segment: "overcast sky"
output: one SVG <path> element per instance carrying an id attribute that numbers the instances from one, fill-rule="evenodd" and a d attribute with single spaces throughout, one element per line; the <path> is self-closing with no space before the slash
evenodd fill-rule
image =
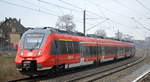
<path id="1" fill-rule="evenodd" d="M 91 28 L 89 27 L 93 27 L 92 29 L 86 32 L 89 33 L 93 33 L 97 30 L 100 29 L 104 29 L 106 32 L 108 36 L 113 37 L 115 32 L 119 31 L 124 33 L 125 34 L 133 35 L 134 39 L 146 39 L 144 38 L 150 36 L 150 31 L 147 30 L 150 29 L 150 0 L 0 0 L 0 21 L 4 21 L 6 16 L 7 17 L 13 17 L 19 19 L 21 19 L 21 23 L 26 27 L 37 27 L 48 26 L 55 27 L 55 24 L 58 18 L 58 16 L 63 16 L 61 15 L 68 14 L 73 15 L 74 19 L 73 20 L 76 25 L 76 30 L 83 32 L 83 10 L 86 9 L 86 19 L 87 17 L 86 24 L 86 29 Z M 93 26 L 97 25 L 94 27 Z"/>

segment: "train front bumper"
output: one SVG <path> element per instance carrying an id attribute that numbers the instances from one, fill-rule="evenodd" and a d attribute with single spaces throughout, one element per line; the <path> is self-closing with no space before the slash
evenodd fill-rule
<path id="1" fill-rule="evenodd" d="M 24 62 L 23 60 L 21 64 L 16 64 L 17 70 L 24 74 L 28 75 L 32 74 L 36 74 L 36 73 L 48 70 L 49 70 L 53 67 L 44 67 L 43 69 L 42 64 L 37 64 L 36 60 L 25 60 Z"/>

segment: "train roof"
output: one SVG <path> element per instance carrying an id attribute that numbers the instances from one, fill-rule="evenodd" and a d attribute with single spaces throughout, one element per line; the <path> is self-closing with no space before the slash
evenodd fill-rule
<path id="1" fill-rule="evenodd" d="M 100 39 L 111 40 L 119 42 L 118 41 L 126 42 L 133 43 L 133 42 L 125 40 L 120 40 L 115 38 L 105 37 L 105 38 L 102 36 L 97 35 L 93 34 L 89 34 L 85 35 L 83 33 L 79 32 L 75 31 L 77 32 L 67 31 L 58 29 L 51 27 L 46 27 L 42 28 L 32 28 L 31 27 L 30 32 L 36 32 L 40 31 L 40 33 L 42 29 L 43 32 L 52 33 L 65 34 L 77 36 L 81 36 L 95 38 Z"/>

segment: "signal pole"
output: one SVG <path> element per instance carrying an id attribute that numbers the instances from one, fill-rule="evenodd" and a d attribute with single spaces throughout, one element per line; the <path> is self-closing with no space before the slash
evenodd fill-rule
<path id="1" fill-rule="evenodd" d="M 83 30 L 85 36 L 86 26 L 86 10 L 84 10 L 83 15 Z"/>

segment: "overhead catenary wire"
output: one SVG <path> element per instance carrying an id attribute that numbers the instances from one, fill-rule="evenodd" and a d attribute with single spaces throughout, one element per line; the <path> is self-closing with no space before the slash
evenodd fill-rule
<path id="1" fill-rule="evenodd" d="M 122 14 L 118 13 L 117 14 L 121 15 L 122 16 L 126 17 L 130 19 L 130 17 L 129 16 L 123 15 Z M 95 26 L 99 25 L 99 23 L 88 29 L 87 29 L 87 31 L 91 29 Z M 68 3 L 67 4 L 71 5 L 71 6 L 73 6 L 72 4 Z M 113 11 L 109 10 L 110 11 L 114 13 Z M 119 23 L 120 25 L 124 25 Z M 65 1 L 62 2 L 66 3 Z M 78 7 L 80 10 L 81 8 Z M 62 0 L 61 0 L 62 1 Z M 75 7 L 75 6 L 74 6 Z M 108 9 L 107 9 L 108 10 Z M 115 12 L 116 13 L 116 12 Z M 106 18 L 106 17 L 105 17 Z M 111 20 L 112 21 L 112 20 Z M 127 26 L 127 25 L 126 25 Z"/>
<path id="2" fill-rule="evenodd" d="M 57 7 L 62 8 L 67 10 L 80 12 L 80 10 L 73 9 L 61 6 L 47 1 L 41 0 L 36 0 L 38 1 L 42 3 L 43 3 Z"/>
<path id="3" fill-rule="evenodd" d="M 136 10 L 132 8 L 130 8 L 130 7 L 125 5 L 125 4 L 118 0 L 113 0 L 115 3 L 129 10 L 134 13 L 139 14 L 143 16 L 144 15 L 140 12 L 139 12 Z"/>
<path id="4" fill-rule="evenodd" d="M 102 8 L 103 8 L 108 11 L 114 14 L 118 14 L 118 15 L 122 16 L 131 20 L 131 17 L 127 16 L 117 12 L 111 10 L 100 5 L 98 5 Z M 109 17 L 110 20 L 117 23 L 117 24 L 125 26 L 130 27 L 130 26 L 123 24 L 120 23 L 110 19 Z M 88 0 L 88 2 L 93 4 L 97 5 L 99 4 L 93 3 L 93 2 Z M 132 21 L 133 21 L 133 20 L 132 19 Z"/>
<path id="5" fill-rule="evenodd" d="M 100 11 L 102 9 L 100 9 L 98 4 L 92 2 L 92 1 L 88 1 L 93 5 Z M 101 11 L 101 12 L 105 18 L 109 18 L 107 17 L 105 17 L 107 16 Z M 108 19 L 111 21 L 112 21 L 110 18 Z M 114 27 L 113 25 L 113 29 L 114 31 Z M 108 21 L 109 25 L 111 24 L 109 23 Z"/>
<path id="6" fill-rule="evenodd" d="M 104 7 L 96 3 L 94 3 L 89 0 L 87 0 L 87 2 L 97 5 L 99 5 L 99 7 L 100 7 L 104 9 L 108 12 L 112 12 L 110 13 L 115 14 L 122 16 L 120 17 L 124 17 L 129 19 L 132 18 L 128 16 L 115 11 L 109 9 Z"/>
<path id="7" fill-rule="evenodd" d="M 142 6 L 142 7 L 150 12 L 150 9 L 143 4 L 143 3 L 138 0 L 134 0 L 138 3 Z"/>
<path id="8" fill-rule="evenodd" d="M 43 11 L 45 10 L 49 10 L 45 8 L 40 6 L 39 4 L 39 8 L 40 9 L 33 8 L 29 6 L 27 6 L 20 4 L 15 3 L 10 1 L 2 0 L 0 2 L 6 3 L 10 5 L 14 5 L 15 6 L 20 7 L 34 11 L 39 12 L 50 15 L 55 16 L 59 17 L 58 16 L 58 15 L 51 13 L 47 11 Z M 68 6 L 70 4 L 71 7 L 71 5 L 73 6 L 70 8 L 68 7 L 62 8 L 61 5 L 57 4 L 54 4 L 52 2 L 51 6 L 53 4 L 53 6 L 57 7 L 58 8 L 72 11 L 76 11 L 80 12 L 84 9 L 79 7 L 81 6 L 76 6 L 76 5 L 69 3 L 66 1 L 64 2 L 67 2 Z M 106 19 L 107 18 L 105 14 L 103 13 L 105 12 L 102 12 L 103 16 L 99 16 L 101 15 L 95 12 L 90 12 L 89 10 L 86 10 L 87 12 L 92 14 L 93 13 L 93 15 L 94 15 L 105 18 Z M 127 26 L 131 28 L 131 26 L 123 24 L 117 23 L 116 24 Z M 87 18 L 88 19 L 98 19 L 98 20 L 101 18 L 89 18 L 91 17 Z M 116 11 L 112 12 L 114 11 L 111 12 L 110 10 L 109 12 L 116 14 L 118 13 L 113 13 Z M 150 30 L 150 29 L 149 29 L 147 27 L 145 27 L 145 30 L 147 28 L 147 31 L 148 30 Z M 124 17 L 126 16 L 122 16 L 125 14 L 121 14 L 123 15 L 119 15 Z M 100 5 L 98 6 L 97 7 L 97 8 L 102 6 Z M 43 0 L 37 0 L 40 1 L 45 1 Z M 110 22 L 112 19 L 109 18 Z M 65 1 L 63 0 L 58 0 L 61 1 Z M 126 18 L 130 18 L 128 17 L 130 16 L 126 17 Z M 99 25 L 98 23 L 97 27 Z M 37 6 L 38 8 L 38 5 L 36 5 Z M 73 9 L 72 7 L 73 7 L 74 7 Z M 75 6 L 76 8 L 75 10 Z M 117 22 L 116 20 L 115 22 Z"/>
<path id="9" fill-rule="evenodd" d="M 121 16 L 122 18 L 122 16 L 126 18 L 130 19 L 131 17 L 121 14 L 117 12 L 111 10 L 102 6 L 95 3 L 93 3 L 93 2 L 88 0 L 88 2 L 94 4 L 92 5 L 101 6 L 99 7 L 103 8 L 108 11 L 114 14 L 117 14 Z M 109 18 L 110 21 L 113 22 L 117 23 L 118 24 L 123 26 L 130 27 L 130 26 L 123 24 L 120 23 L 113 20 Z M 105 16 L 106 16 L 106 15 L 105 14 Z M 114 27 L 113 28 L 114 30 Z"/>
<path id="10" fill-rule="evenodd" d="M 94 25 L 91 27 L 85 30 L 88 31 L 92 29 L 101 24 L 107 21 L 108 20 L 110 19 L 106 19 L 100 22 L 95 25 Z"/>
<path id="11" fill-rule="evenodd" d="M 80 9 L 78 10 L 84 11 L 85 9 L 79 7 L 75 5 L 65 1 L 61 0 L 58 1 L 61 1 L 63 3 L 75 8 Z M 101 18 L 106 18 L 102 16 L 101 16 L 98 14 L 86 9 L 86 12 L 87 12 L 93 15 L 93 14 Z"/>
<path id="12" fill-rule="evenodd" d="M 0 0 L 0 2 L 4 3 L 15 6 L 27 9 L 34 11 L 43 13 L 48 15 L 57 16 L 57 15 L 47 12 L 42 10 L 36 9 L 30 7 L 26 7 L 26 6 L 14 3 L 7 1 L 3 0 Z"/>
<path id="13" fill-rule="evenodd" d="M 100 9 L 99 5 L 94 3 L 90 1 L 90 3 L 96 7 L 102 14 L 105 18 L 107 18 L 103 11 L 101 10 L 103 9 Z"/>
<path id="14" fill-rule="evenodd" d="M 110 19 L 110 21 L 115 23 L 124 27 L 132 28 L 134 27 L 129 26 L 125 24 L 123 24 L 119 22 L 113 21 L 115 20 Z M 135 30 L 138 34 L 139 32 L 136 30 Z M 140 30 L 139 30 L 140 32 L 142 31 Z M 138 28 L 135 28 L 136 29 Z"/>
<path id="15" fill-rule="evenodd" d="M 53 11 L 47 8 L 39 6 L 40 4 L 39 2 L 39 5 L 34 4 L 30 2 L 27 0 L 20 0 L 26 3 L 39 8 L 39 10 L 43 9 L 48 11 L 56 13 L 56 12 Z"/>
<path id="16" fill-rule="evenodd" d="M 83 9 L 77 6 L 65 1 L 61 0 L 58 0 L 68 5 L 76 8 L 83 11 Z"/>
<path id="17" fill-rule="evenodd" d="M 92 1 L 91 4 L 95 6 L 103 15 L 105 18 L 110 18 L 108 17 L 107 17 L 103 11 L 102 12 L 102 8 L 101 10 L 98 4 L 94 4 Z M 110 22 L 107 23 L 110 25 Z M 113 29 L 114 31 L 114 27 L 113 25 Z M 111 20 L 110 19 L 110 21 L 111 21 Z"/>
<path id="18" fill-rule="evenodd" d="M 146 27 L 141 23 L 134 18 L 130 18 L 140 25 L 145 29 L 148 31 L 150 31 L 150 29 Z"/>

